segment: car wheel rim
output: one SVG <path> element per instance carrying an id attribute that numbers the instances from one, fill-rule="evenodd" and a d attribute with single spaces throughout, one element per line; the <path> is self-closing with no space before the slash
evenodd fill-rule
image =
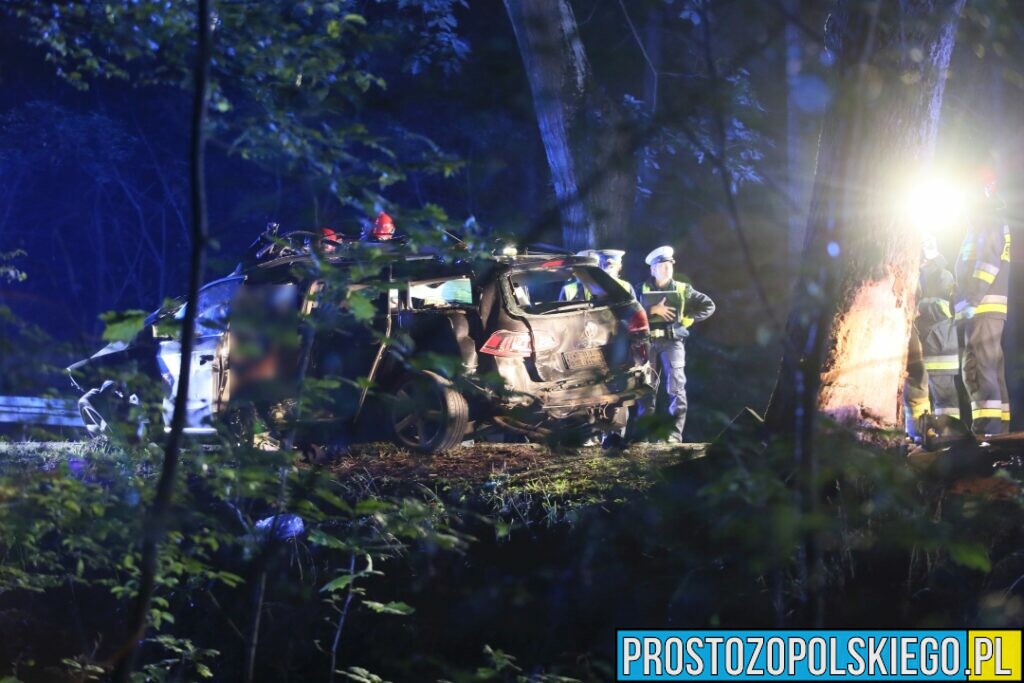
<path id="1" fill-rule="evenodd" d="M 432 441 L 443 430 L 445 416 L 436 393 L 414 380 L 406 383 L 396 394 L 393 424 L 395 433 L 403 443 L 413 446 L 421 446 Z"/>

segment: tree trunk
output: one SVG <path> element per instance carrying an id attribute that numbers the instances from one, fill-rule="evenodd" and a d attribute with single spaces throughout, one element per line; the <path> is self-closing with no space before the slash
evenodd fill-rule
<path id="1" fill-rule="evenodd" d="M 954 43 L 956 23 L 965 0 L 909 0 L 899 3 L 869 3 L 841 0 L 826 27 L 826 43 L 835 60 L 839 87 L 825 117 L 804 247 L 804 264 L 787 329 L 787 344 L 780 377 L 767 414 L 776 431 L 790 433 L 808 430 L 816 409 L 841 419 L 892 427 L 900 423 L 902 389 L 919 262 L 920 238 L 900 211 L 900 183 L 932 158 L 947 70 Z"/>
<path id="2" fill-rule="evenodd" d="M 635 157 L 628 116 L 614 103 L 609 101 L 595 88 L 569 0 L 505 0 L 505 6 L 515 34 L 531 90 L 540 133 L 546 154 L 561 223 L 563 242 L 571 250 L 589 248 L 625 234 L 635 193 Z"/>
<path id="3" fill-rule="evenodd" d="M 594 230 L 580 194 L 574 159 L 570 149 L 569 131 L 584 93 L 589 75 L 589 69 L 568 0 L 505 0 L 506 9 L 511 21 L 529 81 L 539 128 L 552 177 L 553 187 L 562 222 L 563 239 L 567 247 L 573 250 L 593 245 Z"/>
<path id="4" fill-rule="evenodd" d="M 802 69 L 803 54 L 800 30 L 792 19 L 786 23 L 784 31 L 785 49 L 783 53 L 784 70 L 787 86 L 787 100 L 786 104 L 787 120 L 786 150 L 787 181 L 786 186 L 791 205 L 802 207 L 807 185 L 803 180 L 801 174 L 803 155 L 802 151 L 801 114 L 796 103 L 796 94 L 800 84 L 799 76 Z M 789 265 L 798 263 L 807 222 L 804 213 L 791 208 L 787 233 L 788 243 Z M 798 0 L 788 0 L 785 7 L 792 17 L 799 17 L 800 8 Z"/>
<path id="5" fill-rule="evenodd" d="M 138 594 L 130 619 L 126 643 L 114 654 L 112 679 L 120 683 L 128 681 L 131 676 L 138 644 L 143 640 L 149 624 L 149 612 L 157 580 L 160 544 L 165 536 L 177 472 L 180 445 L 183 437 L 186 417 L 192 352 L 195 335 L 198 295 L 204 274 L 208 236 L 205 184 L 205 127 L 209 89 L 209 73 L 212 49 L 211 26 L 211 0 L 197 0 L 197 47 L 191 129 L 190 168 L 191 200 L 191 245 L 189 267 L 188 299 L 181 330 L 179 378 L 169 433 L 164 449 L 164 457 L 152 504 L 144 521 Z"/>

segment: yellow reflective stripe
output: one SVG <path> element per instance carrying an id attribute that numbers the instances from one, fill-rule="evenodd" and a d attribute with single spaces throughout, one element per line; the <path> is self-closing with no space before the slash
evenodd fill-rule
<path id="1" fill-rule="evenodd" d="M 916 419 L 928 412 L 930 408 L 928 397 L 918 399 L 913 399 L 909 401 L 909 405 L 911 412 L 911 416 Z"/>
<path id="2" fill-rule="evenodd" d="M 682 321 L 683 324 L 685 328 L 689 328 L 693 323 L 694 319 L 689 317 L 683 316 Z"/>
<path id="3" fill-rule="evenodd" d="M 978 305 L 974 311 L 975 314 L 992 313 L 998 313 L 1007 314 L 1007 304 L 1003 303 L 1002 304 L 990 303 L 985 303 Z"/>
<path id="4" fill-rule="evenodd" d="M 999 408 L 976 408 L 972 410 L 972 418 L 977 419 L 993 418 L 1002 419 L 1002 410 Z"/>
<path id="5" fill-rule="evenodd" d="M 939 305 L 944 314 L 946 318 L 952 317 L 952 314 L 949 302 L 945 300 L 940 300 Z"/>
<path id="6" fill-rule="evenodd" d="M 1011 418 L 1010 411 L 1003 411 L 1001 415 L 1001 420 L 1009 422 Z"/>
<path id="7" fill-rule="evenodd" d="M 955 370 L 959 369 L 959 364 L 958 360 L 946 361 L 933 361 L 925 360 L 924 365 L 927 370 Z"/>
<path id="8" fill-rule="evenodd" d="M 983 270 L 978 269 L 973 272 L 973 277 L 989 284 L 993 283 L 996 276 L 988 272 Z"/>
<path id="9" fill-rule="evenodd" d="M 945 415 L 959 419 L 960 417 L 960 412 L 959 408 L 948 408 L 936 407 L 933 413 L 937 416 L 941 415 Z"/>

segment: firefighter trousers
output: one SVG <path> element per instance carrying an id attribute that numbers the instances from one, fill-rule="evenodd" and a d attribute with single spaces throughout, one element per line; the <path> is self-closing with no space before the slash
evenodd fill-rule
<path id="1" fill-rule="evenodd" d="M 991 316 L 977 316 L 965 322 L 960 330 L 963 380 L 971 401 L 972 415 L 972 431 L 977 435 L 1006 433 L 1009 428 L 1010 411 L 1001 339 L 1005 321 Z"/>
<path id="2" fill-rule="evenodd" d="M 928 372 L 928 384 L 932 408 L 932 414 L 937 416 L 946 415 L 955 418 L 960 419 L 959 393 L 956 384 L 956 375 L 951 373 L 940 374 L 935 372 Z"/>
<path id="3" fill-rule="evenodd" d="M 904 415 L 906 432 L 912 439 L 919 436 L 917 427 L 919 419 L 929 410 L 929 378 L 925 368 L 921 342 L 916 327 L 912 325 L 908 349 L 907 372 L 904 394 L 905 405 Z"/>
<path id="4" fill-rule="evenodd" d="M 683 339 L 652 339 L 651 352 L 653 364 L 659 375 L 659 383 L 666 382 L 666 392 L 668 399 L 668 413 L 672 419 L 672 428 L 669 435 L 669 440 L 682 442 L 687 412 L 687 404 L 685 366 L 685 349 Z M 641 414 L 654 413 L 657 407 L 656 403 L 657 391 L 641 404 Z"/>

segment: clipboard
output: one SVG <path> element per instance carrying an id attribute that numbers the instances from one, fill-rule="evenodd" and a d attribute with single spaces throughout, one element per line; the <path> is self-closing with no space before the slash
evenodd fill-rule
<path id="1" fill-rule="evenodd" d="M 679 292 L 672 290 L 664 291 L 651 291 L 642 293 L 642 304 L 644 308 L 649 310 L 651 306 L 658 304 L 664 299 L 667 306 L 674 308 L 678 317 L 683 308 L 683 299 Z"/>

